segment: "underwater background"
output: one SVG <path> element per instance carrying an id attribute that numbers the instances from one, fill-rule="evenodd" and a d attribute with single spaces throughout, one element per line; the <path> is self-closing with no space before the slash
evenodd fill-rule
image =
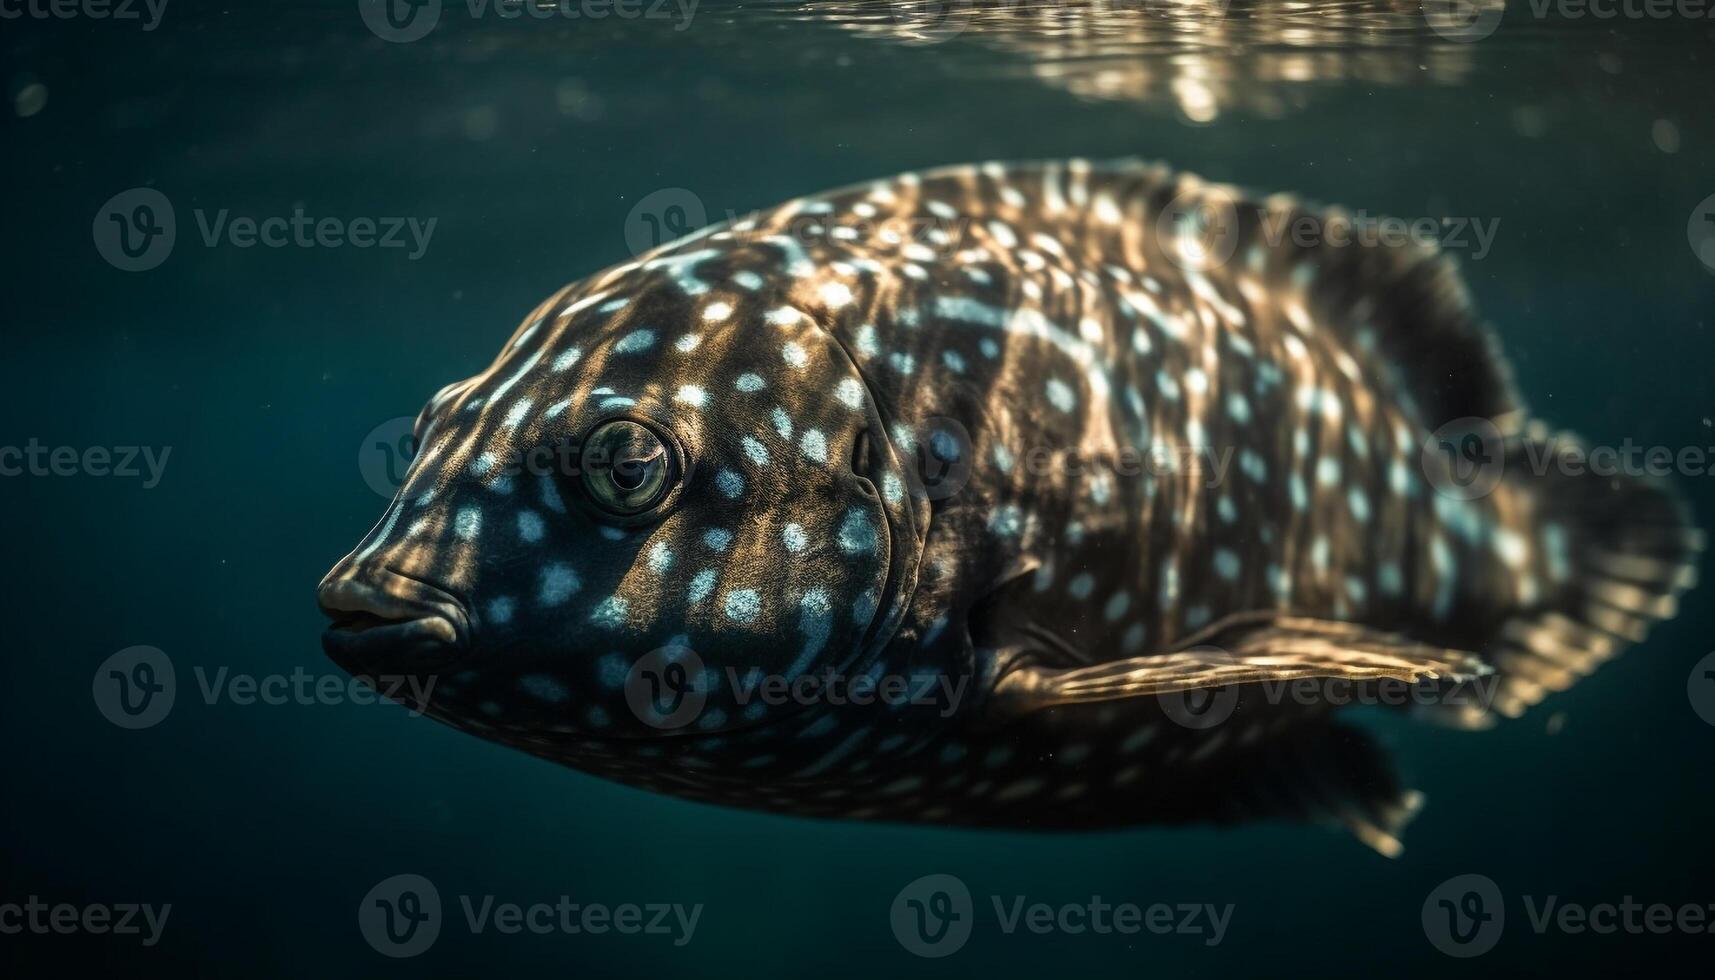
<path id="1" fill-rule="evenodd" d="M 452 0 L 392 18 L 356 0 L 274 4 L 169 0 L 152 20 L 94 16 L 101 3 L 1 2 L 0 446 L 171 448 L 155 476 L 1 476 L 7 633 L 0 665 L 0 903 L 171 903 L 157 942 L 83 933 L 0 933 L 9 977 L 97 967 L 140 976 L 1017 976 L 1486 975 L 1640 969 L 1669 956 L 1709 956 L 1715 934 L 1534 931 L 1524 901 L 1712 906 L 1715 684 L 1701 673 L 1715 623 L 1701 588 L 1641 646 L 1519 720 L 1482 734 L 1434 729 L 1373 709 L 1362 715 L 1428 802 L 1391 861 L 1334 829 L 1278 824 L 1050 836 L 818 822 L 692 804 L 607 783 L 462 734 L 391 705 L 204 699 L 202 677 L 343 676 L 321 653 L 315 583 L 380 515 L 389 460 L 374 446 L 442 384 L 482 369 L 524 314 L 555 289 L 697 225 L 860 180 L 941 164 L 997 159 L 1144 156 L 1221 181 L 1392 215 L 1459 219 L 1495 230 L 1488 244 L 1449 244 L 1537 414 L 1604 445 L 1715 447 L 1715 116 L 1715 19 L 1641 2 L 1608 18 L 1523 2 L 1439 16 L 1408 3 L 1044 3 L 995 5 L 703 3 L 539 16 Z M 465 929 L 456 899 L 703 906 L 693 935 L 514 935 Z M 990 897 L 1047 903 L 1230 904 L 1224 935 L 1004 932 Z M 201 229 L 224 209 L 230 217 L 418 218 L 402 247 L 244 246 Z M 366 941 L 358 910 L 378 883 L 402 873 L 433 881 L 447 913 L 432 949 L 392 959 Z M 977 901 L 970 940 L 943 959 L 913 955 L 890 913 L 903 888 L 931 873 L 956 875 Z M 1485 875 L 1505 893 L 1505 931 L 1486 953 L 1454 960 L 1433 941 L 1424 906 L 1443 882 Z M 138 644 L 163 650 L 176 670 L 177 700 L 155 724 L 128 730 L 105 716 L 101 667 Z M 165 198 L 176 229 L 142 249 L 113 219 Z M 1715 518 L 1715 479 L 1702 470 L 1678 479 L 1705 527 Z"/>

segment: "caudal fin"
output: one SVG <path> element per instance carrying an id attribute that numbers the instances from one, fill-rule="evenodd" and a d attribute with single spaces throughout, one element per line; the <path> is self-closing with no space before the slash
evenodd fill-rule
<path id="1" fill-rule="evenodd" d="M 1653 624 L 1676 614 L 1679 596 L 1695 583 L 1697 558 L 1705 542 L 1682 499 L 1666 481 L 1652 476 L 1615 473 L 1621 459 L 1593 459 L 1578 438 L 1534 425 L 1508 441 L 1503 479 L 1496 491 L 1503 503 L 1503 521 L 1536 545 L 1517 573 L 1532 583 L 1536 599 L 1501 624 L 1494 642 L 1482 651 L 1496 669 L 1496 682 L 1485 704 L 1448 705 L 1451 721 L 1464 727 L 1485 727 L 1495 714 L 1516 718 L 1551 694 L 1566 689 L 1644 637 Z"/>

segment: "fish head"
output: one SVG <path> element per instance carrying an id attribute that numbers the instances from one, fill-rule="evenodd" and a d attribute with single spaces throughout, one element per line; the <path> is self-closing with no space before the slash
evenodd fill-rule
<path id="1" fill-rule="evenodd" d="M 479 734 L 541 752 L 579 740 L 719 732 L 763 724 L 805 705 L 755 698 L 757 681 L 859 669 L 877 659 L 909 601 L 923 525 L 873 399 L 847 352 L 807 312 L 750 297 L 689 296 L 672 282 L 578 297 L 574 286 L 528 317 L 488 371 L 440 390 L 417 419 L 418 451 L 397 495 L 374 529 L 323 579 L 318 599 L 332 622 L 323 644 L 336 663 L 360 676 L 422 675 L 428 714 Z M 687 695 L 697 707 L 688 715 L 679 708 Z"/>

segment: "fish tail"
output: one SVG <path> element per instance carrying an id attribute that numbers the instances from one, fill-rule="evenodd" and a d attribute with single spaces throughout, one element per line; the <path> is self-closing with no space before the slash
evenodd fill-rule
<path id="1" fill-rule="evenodd" d="M 1496 669 L 1488 696 L 1455 708 L 1446 719 L 1462 727 L 1488 727 L 1494 716 L 1517 717 L 1552 693 L 1564 690 L 1645 637 L 1652 624 L 1676 615 L 1679 597 L 1695 584 L 1697 559 L 1705 540 L 1682 496 L 1670 483 L 1634 462 L 1625 466 L 1616 455 L 1607 463 L 1570 433 L 1550 434 L 1546 427 L 1535 423 L 1506 441 L 1503 475 L 1495 492 L 1500 527 L 1496 550 L 1510 586 L 1517 591 L 1517 611 L 1503 619 L 1483 653 Z"/>

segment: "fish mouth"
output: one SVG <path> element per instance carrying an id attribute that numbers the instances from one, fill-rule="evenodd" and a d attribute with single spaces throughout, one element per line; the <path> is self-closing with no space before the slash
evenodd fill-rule
<path id="1" fill-rule="evenodd" d="M 421 673 L 440 669 L 460 658 L 466 645 L 469 623 L 459 603 L 420 582 L 391 574 L 386 588 L 349 578 L 325 581 L 318 590 L 318 604 L 331 623 L 322 635 L 323 651 L 340 666 L 352 674 Z"/>

